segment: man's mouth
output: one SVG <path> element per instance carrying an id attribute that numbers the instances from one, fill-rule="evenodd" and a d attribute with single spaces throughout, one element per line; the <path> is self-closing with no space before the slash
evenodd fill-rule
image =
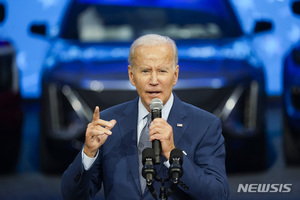
<path id="1" fill-rule="evenodd" d="M 157 96 L 162 93 L 160 92 L 162 91 L 147 91 L 147 95 L 148 94 L 151 96 Z"/>

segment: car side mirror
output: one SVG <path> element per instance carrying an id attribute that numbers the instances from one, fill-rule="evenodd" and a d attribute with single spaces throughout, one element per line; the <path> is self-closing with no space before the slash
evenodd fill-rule
<path id="1" fill-rule="evenodd" d="M 32 23 L 34 24 L 30 25 L 30 31 L 33 35 L 34 34 L 42 36 L 47 36 L 47 30 L 48 28 L 46 23 Z"/>
<path id="2" fill-rule="evenodd" d="M 4 21 L 5 17 L 5 8 L 4 4 L 0 3 L 0 23 L 2 23 Z"/>
<path id="3" fill-rule="evenodd" d="M 296 1 L 292 3 L 292 10 L 294 14 L 300 15 L 300 1 Z"/>
<path id="4" fill-rule="evenodd" d="M 272 30 L 273 28 L 273 23 L 270 21 L 264 20 L 260 20 L 262 21 L 256 21 L 253 31 L 254 34 Z"/>

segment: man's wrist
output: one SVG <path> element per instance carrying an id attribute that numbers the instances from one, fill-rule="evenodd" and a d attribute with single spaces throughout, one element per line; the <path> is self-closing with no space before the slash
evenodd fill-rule
<path id="1" fill-rule="evenodd" d="M 91 151 L 85 146 L 83 150 L 84 154 L 89 157 L 92 158 L 94 158 L 96 156 L 97 152 L 97 150 L 95 151 Z"/>
<path id="2" fill-rule="evenodd" d="M 84 153 L 83 149 L 81 152 L 82 156 L 82 163 L 84 167 L 85 170 L 89 170 L 97 158 L 97 157 L 99 153 L 99 152 L 97 149 L 96 155 L 94 157 L 90 157 Z"/>
<path id="3" fill-rule="evenodd" d="M 167 160 L 169 160 L 170 159 L 171 151 L 176 148 L 174 147 L 172 148 L 171 149 L 171 150 L 164 155 Z"/>

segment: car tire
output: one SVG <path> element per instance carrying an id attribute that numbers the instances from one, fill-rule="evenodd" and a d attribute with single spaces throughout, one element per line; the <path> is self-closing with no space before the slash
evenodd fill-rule
<path id="1" fill-rule="evenodd" d="M 45 137 L 46 136 L 41 135 L 40 144 L 40 168 L 42 173 L 48 174 L 55 173 L 56 170 L 55 163 L 57 163 L 57 162 L 49 152 L 49 150 L 47 146 L 47 141 Z"/>
<path id="2" fill-rule="evenodd" d="M 0 170 L 0 174 L 13 173 L 18 166 L 18 162 L 19 160 L 22 141 L 22 135 L 24 115 L 21 105 L 21 98 L 20 94 L 14 95 L 9 95 L 1 96 L 1 101 L 2 105 L 1 109 L 0 124 L 1 129 L 0 132 L 0 155 L 1 161 Z M 3 100 L 8 100 L 10 104 L 7 103 Z"/>
<path id="3" fill-rule="evenodd" d="M 256 136 L 249 138 L 239 138 L 227 137 L 225 138 L 226 150 L 226 167 L 227 173 L 251 172 L 257 172 L 266 170 L 268 166 L 268 155 L 266 135 L 264 126 L 261 126 Z"/>
<path id="4" fill-rule="evenodd" d="M 63 145 L 61 141 L 50 137 L 50 132 L 49 134 L 50 127 L 49 122 L 50 120 L 47 114 L 48 108 L 48 107 L 45 102 L 42 102 L 41 113 L 41 125 L 40 146 L 39 148 L 40 152 L 39 161 L 40 167 L 40 171 L 45 174 L 60 174 L 67 168 L 67 164 L 63 164 L 69 159 L 67 155 L 65 155 L 64 150 L 60 147 Z"/>
<path id="5" fill-rule="evenodd" d="M 50 119 L 48 115 L 49 111 L 49 106 L 47 101 L 45 101 L 47 96 L 47 95 L 43 94 L 42 96 L 41 105 L 41 114 L 40 112 L 41 117 L 40 136 L 40 144 L 39 148 L 40 152 L 39 158 L 40 169 L 42 173 L 48 174 L 52 174 L 57 172 L 57 164 L 55 163 L 59 163 L 57 159 L 52 155 L 56 154 L 52 152 L 51 145 L 51 138 L 47 135 L 51 135 L 49 133 L 50 128 L 49 123 Z M 59 155 L 58 153 L 57 156 Z"/>
<path id="6" fill-rule="evenodd" d="M 40 141 L 40 169 L 42 173 L 47 174 L 62 174 L 72 162 L 78 153 L 79 151 L 75 149 L 70 146 L 71 141 L 58 140 L 53 138 L 47 137 L 48 132 L 47 131 L 46 127 L 42 122 L 41 128 L 42 126 L 41 132 L 42 130 Z M 43 122 L 46 123 L 48 122 Z"/>
<path id="7" fill-rule="evenodd" d="M 290 127 L 287 119 L 287 115 L 285 113 L 284 117 L 283 130 L 283 145 L 285 160 L 287 165 L 289 165 L 300 164 L 300 152 L 298 148 L 297 147 L 297 140 L 293 137 L 293 133 Z"/>

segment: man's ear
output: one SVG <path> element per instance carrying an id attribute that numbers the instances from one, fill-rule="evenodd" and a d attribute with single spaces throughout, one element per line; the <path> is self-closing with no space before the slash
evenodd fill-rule
<path id="1" fill-rule="evenodd" d="M 175 86 L 177 82 L 179 74 L 179 65 L 177 65 L 175 69 L 174 76 L 174 81 L 173 86 Z"/>
<path id="2" fill-rule="evenodd" d="M 128 67 L 128 71 L 129 79 L 132 85 L 135 86 L 134 78 L 133 73 L 133 69 L 129 64 Z"/>

